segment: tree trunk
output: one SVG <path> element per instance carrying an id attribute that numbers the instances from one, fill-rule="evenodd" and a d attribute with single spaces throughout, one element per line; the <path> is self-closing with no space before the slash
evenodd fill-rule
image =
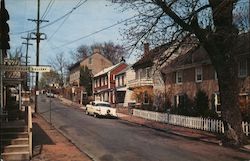
<path id="1" fill-rule="evenodd" d="M 222 63 L 217 69 L 220 94 L 222 113 L 222 117 L 224 122 L 225 132 L 226 141 L 230 144 L 237 146 L 239 146 L 243 144 L 244 140 L 244 134 L 242 128 L 242 120 L 241 111 L 240 113 L 238 98 L 239 94 L 239 90 L 237 77 L 237 73 L 236 71 L 238 66 L 233 63 L 229 61 L 229 62 L 225 61 L 227 62 Z"/>

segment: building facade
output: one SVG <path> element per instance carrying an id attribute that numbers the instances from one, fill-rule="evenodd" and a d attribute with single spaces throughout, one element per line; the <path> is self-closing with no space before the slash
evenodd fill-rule
<path id="1" fill-rule="evenodd" d="M 117 73 L 115 77 L 116 81 L 115 85 L 116 87 L 116 102 L 120 104 L 125 107 L 128 107 L 129 103 L 134 103 L 136 102 L 134 96 L 133 97 L 133 92 L 132 90 L 128 88 L 128 82 L 135 79 L 135 73 L 132 67 L 128 66 L 128 67 L 121 71 L 122 72 Z"/>
<path id="2" fill-rule="evenodd" d="M 115 95 L 116 93 L 115 83 L 115 78 L 116 74 L 120 72 L 125 69 L 128 65 L 124 62 L 120 62 L 120 63 L 104 69 L 95 75 L 94 74 L 93 83 L 93 90 L 94 98 L 95 100 L 104 101 L 112 103 L 116 103 Z"/>
<path id="3" fill-rule="evenodd" d="M 96 49 L 95 48 L 93 54 L 87 57 L 82 60 L 81 60 L 74 64 L 70 67 L 69 68 L 69 83 L 71 86 L 75 86 L 79 87 L 80 85 L 80 71 L 81 67 L 88 67 L 88 68 L 91 72 L 93 76 L 105 68 L 109 67 L 113 65 L 111 61 L 107 59 L 104 55 L 101 54 L 100 50 Z"/>
<path id="4" fill-rule="evenodd" d="M 184 55 L 180 56 L 163 69 L 162 71 L 164 74 L 166 94 L 171 103 L 174 107 L 178 107 L 179 104 L 184 101 L 186 95 L 193 100 L 195 97 L 197 92 L 201 90 L 205 92 L 208 96 L 210 109 L 214 109 L 219 115 L 221 113 L 220 104 L 220 99 L 218 81 L 217 74 L 210 60 L 206 51 L 202 47 L 198 47 Z M 249 50 L 238 54 L 236 57 L 238 64 L 238 80 L 240 92 L 239 95 L 240 108 L 243 109 L 250 108 L 250 55 Z"/>

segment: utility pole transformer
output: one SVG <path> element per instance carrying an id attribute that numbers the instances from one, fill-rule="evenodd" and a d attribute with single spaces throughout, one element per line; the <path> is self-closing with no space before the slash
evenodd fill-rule
<path id="1" fill-rule="evenodd" d="M 36 66 L 39 66 L 39 46 L 40 40 L 45 40 L 46 38 L 46 36 L 44 33 L 40 33 L 40 23 L 45 22 L 50 22 L 47 20 L 40 20 L 40 0 L 38 0 L 37 7 L 37 19 L 27 19 L 30 21 L 36 22 L 37 24 L 37 28 L 36 33 L 31 33 L 31 39 L 36 39 Z M 39 74 L 40 73 L 36 72 L 36 76 L 35 93 L 35 113 L 37 113 L 37 103 L 38 105 L 37 99 L 38 95 L 37 91 L 38 93 L 38 88 Z M 43 38 L 41 38 L 41 35 L 44 35 L 45 37 Z M 32 38 L 32 35 L 36 36 Z"/>

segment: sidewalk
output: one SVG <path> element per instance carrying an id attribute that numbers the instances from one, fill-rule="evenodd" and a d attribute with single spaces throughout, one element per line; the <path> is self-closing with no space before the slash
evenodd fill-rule
<path id="1" fill-rule="evenodd" d="M 88 156 L 83 153 L 78 149 L 72 143 L 53 127 L 47 122 L 39 115 L 38 114 L 34 114 L 33 119 L 33 157 L 31 161 L 91 161 Z"/>

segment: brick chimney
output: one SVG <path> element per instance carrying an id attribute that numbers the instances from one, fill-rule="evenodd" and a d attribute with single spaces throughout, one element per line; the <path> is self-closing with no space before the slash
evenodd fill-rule
<path id="1" fill-rule="evenodd" d="M 99 48 L 94 48 L 93 53 L 101 53 Z"/>
<path id="2" fill-rule="evenodd" d="M 149 52 L 149 43 L 144 43 L 144 55 L 148 54 Z"/>

